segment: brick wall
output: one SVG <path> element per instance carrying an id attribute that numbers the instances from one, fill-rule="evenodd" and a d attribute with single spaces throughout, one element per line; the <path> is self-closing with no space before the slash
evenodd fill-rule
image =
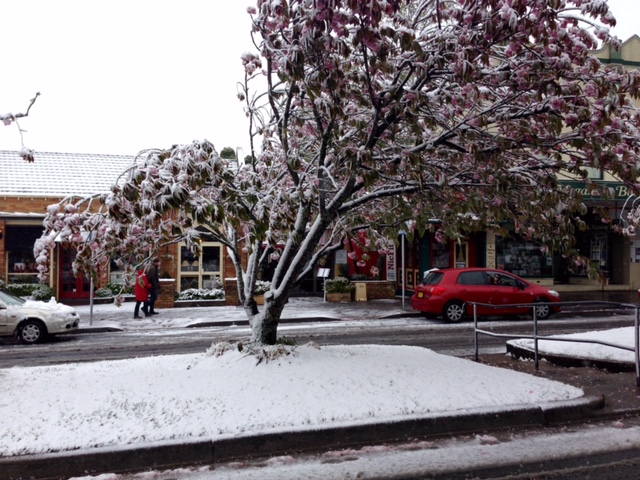
<path id="1" fill-rule="evenodd" d="M 367 292 L 367 300 L 386 299 L 394 299 L 396 290 L 395 282 L 391 281 L 372 281 L 360 282 L 356 281 L 353 283 L 365 283 Z"/>
<path id="2" fill-rule="evenodd" d="M 8 280 L 5 277 L 5 272 L 7 272 L 7 258 L 5 246 L 5 234 L 6 230 L 4 221 L 0 221 L 0 230 L 2 233 L 2 239 L 0 239 L 0 278 L 4 281 Z"/>
<path id="3" fill-rule="evenodd" d="M 235 278 L 224 278 L 225 301 L 224 306 L 237 306 L 240 304 L 237 287 L 237 282 Z"/>
<path id="4" fill-rule="evenodd" d="M 160 279 L 160 289 L 158 299 L 156 302 L 156 308 L 173 308 L 175 303 L 175 295 L 176 287 L 174 279 Z"/>

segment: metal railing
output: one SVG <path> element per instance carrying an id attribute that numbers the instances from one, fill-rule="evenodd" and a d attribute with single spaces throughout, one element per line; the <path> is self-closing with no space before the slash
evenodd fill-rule
<path id="1" fill-rule="evenodd" d="M 634 348 L 596 339 L 582 339 L 542 335 L 538 334 L 538 321 L 536 307 L 541 307 L 541 303 L 514 304 L 504 305 L 495 305 L 476 302 L 466 302 L 473 307 L 474 331 L 475 361 L 479 361 L 479 336 L 483 335 L 513 339 L 532 339 L 534 344 L 534 353 L 535 369 L 539 371 L 539 340 L 597 344 L 634 352 L 636 385 L 640 388 L 640 304 L 634 304 L 600 301 L 587 301 L 583 302 L 560 302 L 543 304 L 550 308 L 568 306 L 578 306 L 582 307 L 593 306 L 614 307 L 618 309 L 635 310 Z M 533 319 L 533 335 L 520 335 L 496 333 L 478 328 L 478 316 L 477 311 L 479 306 L 498 310 L 507 308 L 520 307 L 531 307 Z"/>

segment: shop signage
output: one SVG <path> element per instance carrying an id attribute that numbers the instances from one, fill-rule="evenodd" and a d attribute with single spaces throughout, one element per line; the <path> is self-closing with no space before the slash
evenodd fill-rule
<path id="1" fill-rule="evenodd" d="M 612 200 L 625 200 L 632 194 L 627 185 L 619 182 L 615 182 L 595 181 L 594 183 L 600 187 L 613 189 L 614 195 Z M 571 188 L 577 191 L 586 199 L 594 201 L 606 201 L 607 199 L 602 198 L 598 195 L 592 195 L 590 189 L 585 182 L 575 181 L 562 181 L 560 185 L 567 185 Z"/>
<path id="2" fill-rule="evenodd" d="M 386 277 L 388 281 L 396 281 L 396 250 L 395 245 L 393 241 L 389 241 L 389 245 L 388 250 L 386 254 Z"/>

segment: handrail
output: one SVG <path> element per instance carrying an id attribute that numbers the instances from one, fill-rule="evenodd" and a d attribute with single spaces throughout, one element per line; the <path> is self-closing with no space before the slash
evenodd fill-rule
<path id="1" fill-rule="evenodd" d="M 532 339 L 534 342 L 534 355 L 535 369 L 539 371 L 539 340 L 543 339 L 547 341 L 559 341 L 579 343 L 589 343 L 602 345 L 634 352 L 634 356 L 636 385 L 640 388 L 640 304 L 635 304 L 601 301 L 593 301 L 577 302 L 560 302 L 548 303 L 549 306 L 558 307 L 573 305 L 582 306 L 594 305 L 599 304 L 605 306 L 614 306 L 618 308 L 635 310 L 635 322 L 634 349 L 626 346 L 594 339 L 561 338 L 542 335 L 538 335 L 538 321 L 536 307 L 542 305 L 539 303 L 529 303 L 496 305 L 477 302 L 466 302 L 463 308 L 470 304 L 473 308 L 474 330 L 475 361 L 479 361 L 479 335 L 483 334 L 489 336 L 500 338 L 509 338 L 513 339 L 517 338 Z M 533 335 L 521 335 L 505 334 L 492 332 L 478 328 L 478 319 L 477 310 L 478 306 L 496 309 L 519 307 L 531 307 L 533 320 Z"/>

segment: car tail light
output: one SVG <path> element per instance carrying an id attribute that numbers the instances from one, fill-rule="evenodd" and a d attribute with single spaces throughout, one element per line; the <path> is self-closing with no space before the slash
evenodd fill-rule
<path id="1" fill-rule="evenodd" d="M 431 294 L 434 295 L 441 295 L 445 293 L 446 289 L 446 288 L 440 286 L 436 286 L 431 289 Z"/>

